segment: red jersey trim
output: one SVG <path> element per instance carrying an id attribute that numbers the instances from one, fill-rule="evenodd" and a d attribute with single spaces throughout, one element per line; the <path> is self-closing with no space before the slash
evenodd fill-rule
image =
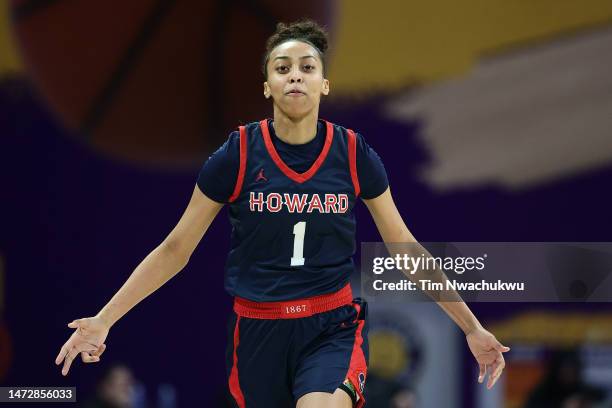
<path id="1" fill-rule="evenodd" d="M 337 292 L 301 299 L 273 302 L 256 302 L 235 296 L 234 303 L 234 311 L 238 316 L 255 319 L 290 319 L 306 317 L 338 308 L 345 305 L 350 305 L 353 299 L 351 287 L 347 284 Z"/>
<path id="2" fill-rule="evenodd" d="M 237 404 L 238 408 L 245 408 L 245 399 L 239 384 L 238 365 L 237 349 L 239 345 L 239 330 L 240 316 L 237 316 L 234 332 L 233 341 L 233 363 L 229 379 L 229 386 L 230 392 Z"/>
<path id="3" fill-rule="evenodd" d="M 236 182 L 234 190 L 228 201 L 231 203 L 236 200 L 239 195 L 241 191 L 244 179 L 246 169 L 247 155 L 247 136 L 245 126 L 239 126 L 240 136 L 240 160 L 238 176 Z"/>
<path id="4" fill-rule="evenodd" d="M 360 185 L 358 177 L 357 169 L 356 156 L 356 136 L 353 130 L 347 129 L 348 137 L 348 150 L 350 173 L 354 188 L 355 196 L 358 197 L 360 193 Z"/>
<path id="5" fill-rule="evenodd" d="M 297 173 L 289 167 L 283 162 L 275 148 L 270 136 L 269 132 L 267 119 L 260 121 L 260 125 L 267 150 L 273 160 L 282 172 L 289 178 L 298 183 L 303 183 L 313 177 L 323 163 L 330 150 L 333 138 L 333 125 L 329 122 L 325 121 L 327 134 L 323 148 L 319 156 L 308 170 L 303 173 Z"/>
<path id="6" fill-rule="evenodd" d="M 355 335 L 355 339 L 350 361 L 349 368 L 346 377 L 350 380 L 354 387 L 360 398 L 355 407 L 356 408 L 361 408 L 365 405 L 364 388 L 367 375 L 367 366 L 364 352 L 362 347 L 363 343 L 363 338 L 362 333 L 365 322 L 365 320 L 359 320 L 359 315 L 361 308 L 359 304 L 354 304 L 357 314 L 357 320 L 358 324 Z"/>

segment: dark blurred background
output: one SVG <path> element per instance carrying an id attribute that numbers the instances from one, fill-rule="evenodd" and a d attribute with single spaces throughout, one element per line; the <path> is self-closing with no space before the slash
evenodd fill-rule
<path id="1" fill-rule="evenodd" d="M 415 236 L 421 241 L 611 241 L 612 119 L 612 2 L 602 0 L 566 1 L 450 1 L 436 2 L 351 0 L 294 2 L 254 0 L 205 1 L 135 0 L 128 1 L 16 0 L 0 2 L 0 384 L 16 386 L 77 386 L 78 407 L 226 407 L 224 351 L 231 299 L 223 290 L 223 267 L 229 241 L 229 223 L 224 212 L 217 218 L 184 271 L 123 318 L 110 332 L 102 363 L 86 367 L 78 362 L 66 379 L 52 361 L 69 334 L 67 322 L 96 313 L 150 250 L 160 243 L 179 218 L 191 194 L 200 165 L 237 125 L 272 115 L 271 105 L 262 96 L 260 65 L 265 40 L 278 22 L 310 17 L 327 26 L 332 36 L 328 69 L 332 93 L 322 104 L 321 116 L 361 132 L 384 161 L 398 207 Z M 609 407 L 612 384 L 612 303 L 476 303 L 471 305 L 484 324 L 511 348 L 504 377 L 491 392 L 476 383 L 477 371 L 461 333 L 434 304 L 409 304 L 371 308 L 371 367 L 367 391 L 369 407 Z M 358 242 L 381 240 L 364 206 L 357 205 Z"/>

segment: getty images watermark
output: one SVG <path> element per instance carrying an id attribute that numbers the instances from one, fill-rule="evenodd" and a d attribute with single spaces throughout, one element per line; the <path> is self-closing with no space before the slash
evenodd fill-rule
<path id="1" fill-rule="evenodd" d="M 374 290 L 380 291 L 389 290 L 422 290 L 426 291 L 435 290 L 440 291 L 444 290 L 465 291 L 524 291 L 525 282 L 507 282 L 500 279 L 489 281 L 482 279 L 477 282 L 462 281 L 454 278 L 452 273 L 461 275 L 467 271 L 484 271 L 487 254 L 477 257 L 436 257 L 423 254 L 415 256 L 397 254 L 393 257 L 377 257 L 373 259 L 372 273 L 380 275 L 386 271 L 395 270 L 400 270 L 411 276 L 415 276 L 419 272 L 423 272 L 417 280 L 403 279 L 398 281 L 386 282 L 382 278 L 374 280 L 373 285 Z M 425 272 L 432 272 L 436 271 L 453 272 L 440 282 L 425 278 Z"/>
<path id="2" fill-rule="evenodd" d="M 411 301 L 452 300 L 499 302 L 612 302 L 612 243 L 548 243 L 502 242 L 489 243 L 463 242 L 459 243 L 423 243 L 405 244 L 363 243 L 361 253 L 362 295 L 370 301 Z"/>

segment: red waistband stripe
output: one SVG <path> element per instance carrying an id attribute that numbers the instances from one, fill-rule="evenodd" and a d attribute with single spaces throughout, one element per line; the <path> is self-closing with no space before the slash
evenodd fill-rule
<path id="1" fill-rule="evenodd" d="M 352 303 L 353 297 L 351 288 L 349 283 L 337 292 L 301 299 L 276 302 L 256 302 L 235 296 L 234 303 L 234 310 L 238 316 L 257 319 L 290 319 L 306 317 L 316 314 L 326 312 Z"/>

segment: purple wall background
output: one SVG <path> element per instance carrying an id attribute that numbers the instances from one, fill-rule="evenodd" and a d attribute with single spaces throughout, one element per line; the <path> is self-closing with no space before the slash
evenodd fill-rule
<path id="1" fill-rule="evenodd" d="M 71 319 L 93 315 L 105 303 L 147 253 L 161 241 L 179 219 L 193 189 L 198 169 L 175 171 L 136 167 L 101 156 L 66 133 L 26 83 L 19 80 L 6 80 L 0 84 L 0 251 L 6 259 L 6 323 L 13 339 L 13 362 L 3 385 L 77 385 L 80 397 L 89 393 L 104 364 L 85 367 L 78 362 L 68 378 L 63 378 L 52 361 L 70 332 L 65 326 Z M 610 241 L 612 198 L 609 193 L 612 167 L 515 194 L 493 187 L 438 195 L 418 180 L 418 167 L 427 161 L 426 153 L 416 144 L 419 123 L 408 126 L 385 119 L 378 109 L 386 98 L 381 94 L 363 102 L 325 103 L 321 110 L 324 118 L 359 130 L 384 160 L 397 205 L 407 224 L 420 241 Z M 180 406 L 212 406 L 224 389 L 226 320 L 232 302 L 223 289 L 223 263 L 229 244 L 229 224 L 224 210 L 212 225 L 185 270 L 123 318 L 111 331 L 104 362 L 123 361 L 133 368 L 136 376 L 152 391 L 160 383 L 176 384 Z M 484 321 L 495 319 L 534 305 L 477 304 L 472 306 Z M 380 240 L 364 205 L 358 205 L 358 242 Z M 544 305 L 575 310 L 590 305 Z"/>

